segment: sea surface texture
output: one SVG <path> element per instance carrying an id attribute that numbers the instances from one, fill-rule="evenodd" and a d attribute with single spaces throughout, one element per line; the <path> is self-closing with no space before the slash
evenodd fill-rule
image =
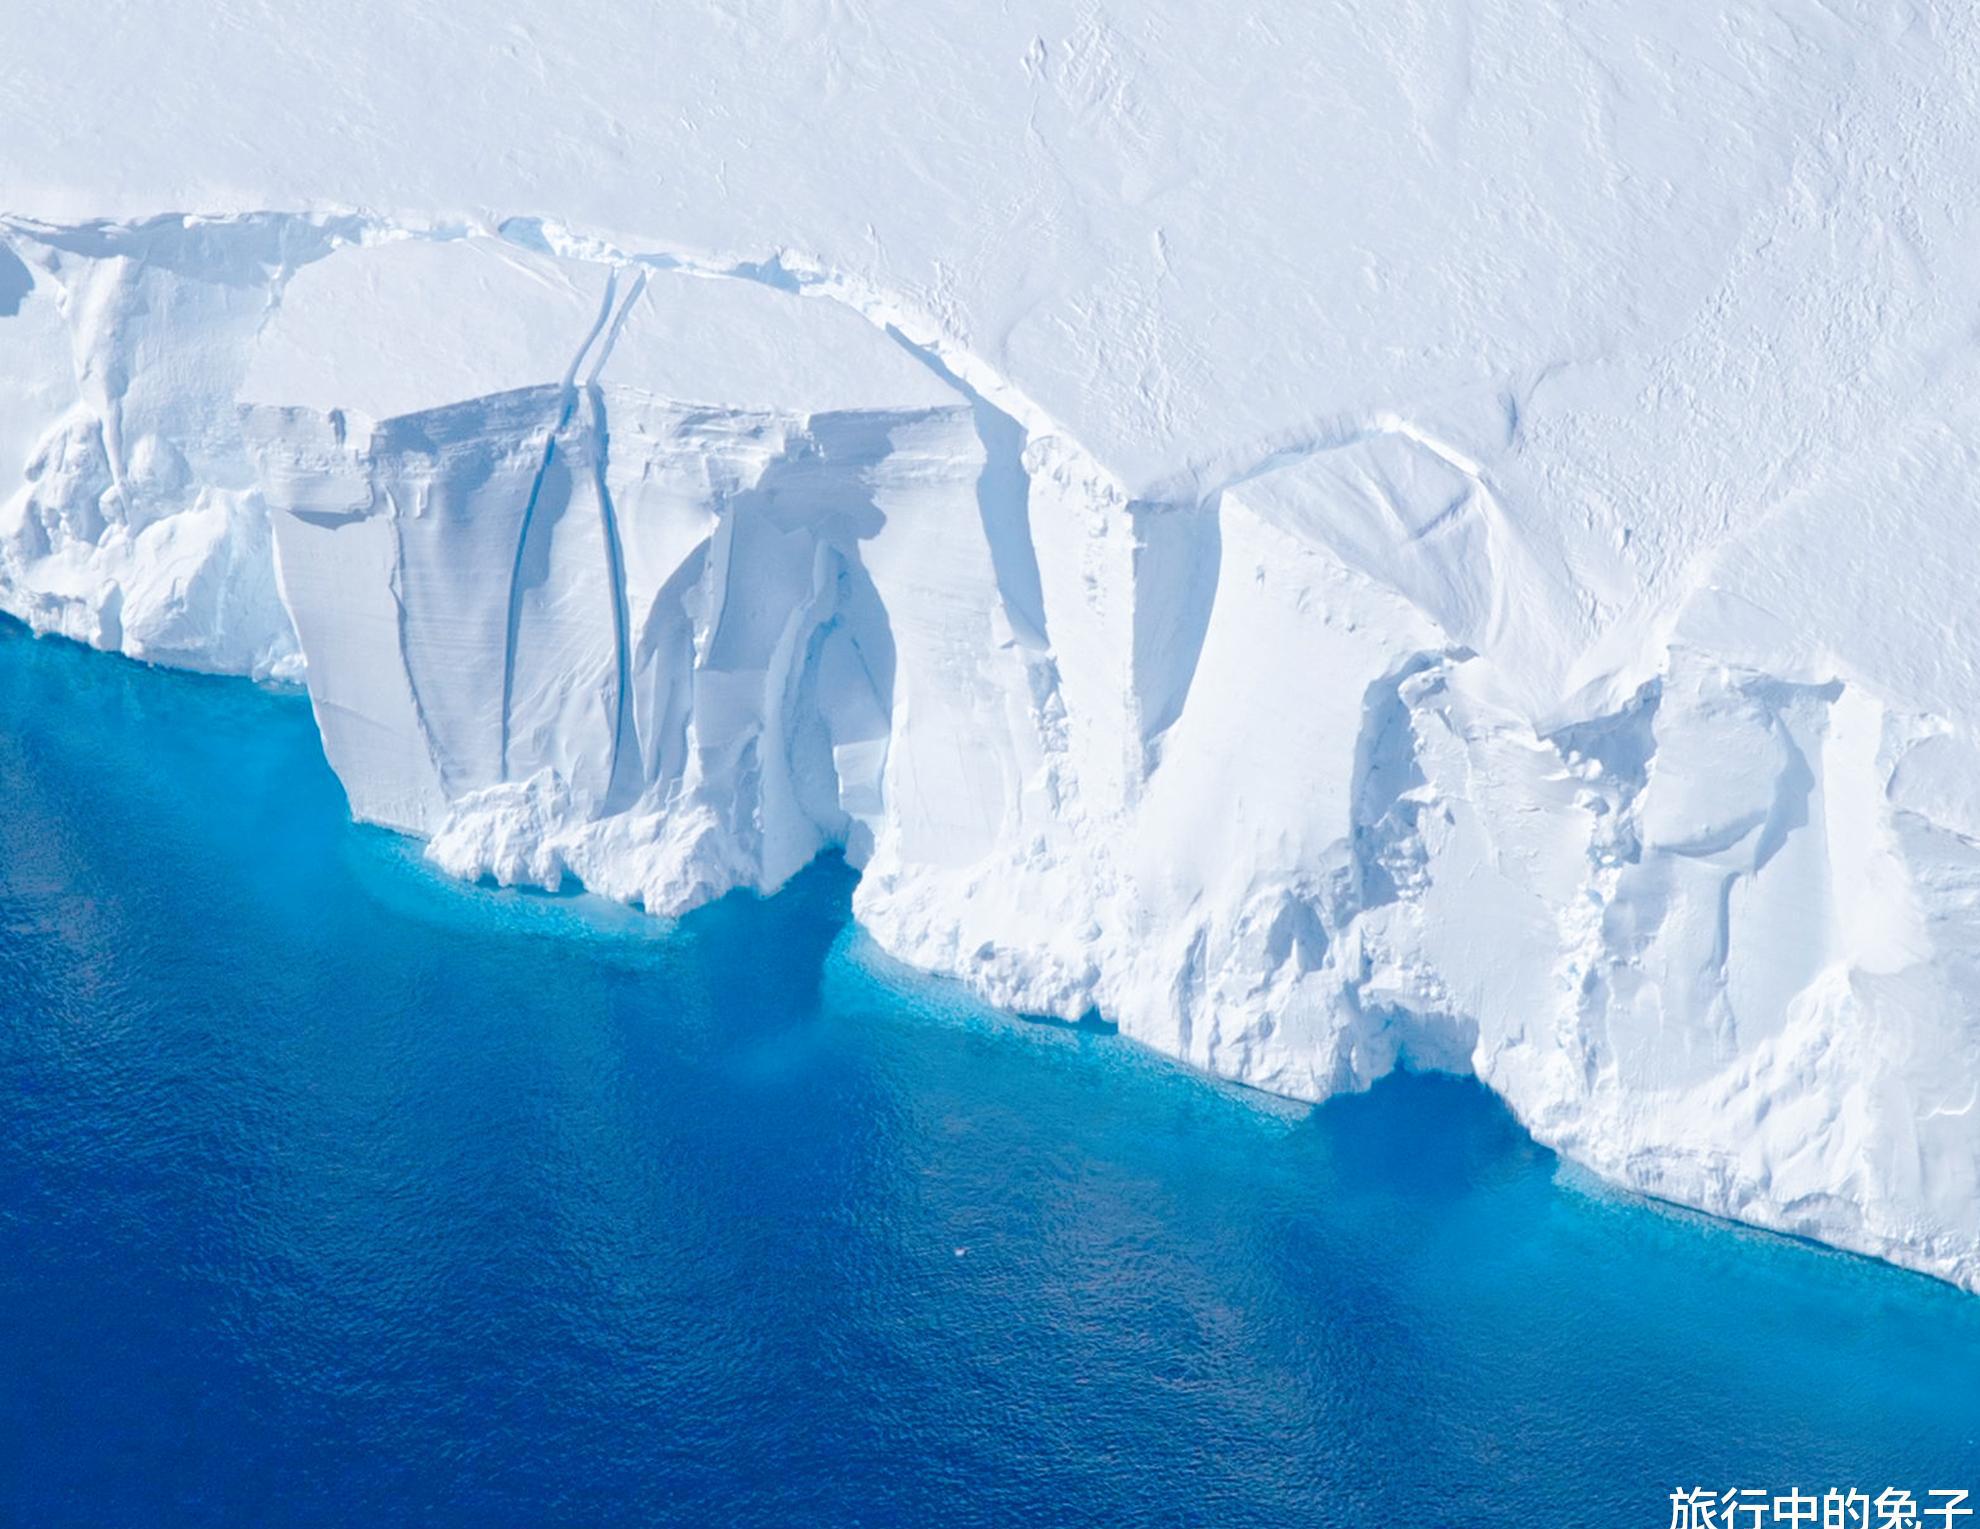
<path id="1" fill-rule="evenodd" d="M 1262 1524 L 1667 1525 L 1672 1488 L 1980 1487 L 1980 1301 L 1913 1275 L 1618 1197 L 1561 1167 L 1472 1082 L 1406 1075 L 1315 1110 L 1211 1083 L 1104 1031 L 1006 1018 L 885 966 L 849 923 L 850 873 L 824 862 L 773 899 L 734 896 L 671 926 L 582 897 L 546 898 L 450 884 L 393 835 L 352 825 L 301 698 L 119 662 L 6 628 L 0 653 L 0 1524 Z"/>

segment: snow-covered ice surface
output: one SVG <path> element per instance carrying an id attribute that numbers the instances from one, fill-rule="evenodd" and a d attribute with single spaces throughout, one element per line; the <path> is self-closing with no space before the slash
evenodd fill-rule
<path id="1" fill-rule="evenodd" d="M 1627 1186 L 1980 1285 L 1980 340 L 1979 17 L 1955 4 L 1279 3 L 762 4 L 160 5 L 84 26 L 72 7 L 18 0 L 0 21 L 0 461 L 19 466 L 0 515 L 0 605 L 38 627 L 163 663 L 307 681 L 329 754 L 359 815 L 421 833 L 451 871 L 592 888 L 670 914 L 739 885 L 771 890 L 825 846 L 863 866 L 857 915 L 888 951 L 1025 1011 L 1104 1014 L 1147 1043 L 1223 1075 L 1309 1099 L 1361 1086 L 1401 1062 L 1476 1070 L 1541 1139 Z"/>

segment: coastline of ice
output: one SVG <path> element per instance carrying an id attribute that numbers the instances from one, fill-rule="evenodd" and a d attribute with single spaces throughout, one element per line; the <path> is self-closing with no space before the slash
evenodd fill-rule
<path id="1" fill-rule="evenodd" d="M 1533 410 L 1365 418 L 1168 499 L 1130 485 L 971 359 L 917 341 L 831 281 L 693 268 L 674 254 L 609 251 L 527 223 L 503 237 L 430 233 L 349 218 L 269 216 L 77 229 L 8 225 L 30 283 L 1 324 L 8 449 L 26 465 L 0 524 L 0 604 L 37 627 L 162 663 L 307 680 L 329 755 L 361 816 L 423 834 L 447 870 L 553 886 L 563 877 L 664 914 L 743 885 L 770 891 L 828 845 L 863 867 L 855 911 L 884 949 L 1006 1006 L 1073 1017 L 1097 1009 L 1139 1040 L 1218 1074 L 1305 1099 L 1364 1086 L 1402 1061 L 1476 1071 L 1548 1145 L 1632 1188 L 1980 1285 L 1979 815 L 1970 681 L 1957 633 L 1970 539 L 1947 535 L 1971 436 L 1935 418 L 1695 551 L 1682 577 L 1648 581 L 1632 622 L 1590 631 L 1581 592 L 1522 510 L 1551 426 Z"/>

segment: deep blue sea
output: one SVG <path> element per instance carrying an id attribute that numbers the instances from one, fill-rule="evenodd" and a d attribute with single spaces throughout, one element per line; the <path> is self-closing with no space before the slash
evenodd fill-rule
<path id="1" fill-rule="evenodd" d="M 1106 1032 L 1002 1018 L 880 961 L 849 923 L 850 872 L 826 863 L 771 900 L 737 896 L 671 927 L 579 897 L 544 898 L 447 883 L 398 837 L 351 825 L 301 698 L 148 668 L 0 630 L 0 1522 L 21 1526 L 1063 1524 L 1668 1526 L 1673 1486 L 1980 1488 L 1980 1301 L 1914 1276 L 1612 1195 L 1561 1166 L 1471 1082 L 1416 1076 L 1313 1110 L 1207 1082 Z"/>

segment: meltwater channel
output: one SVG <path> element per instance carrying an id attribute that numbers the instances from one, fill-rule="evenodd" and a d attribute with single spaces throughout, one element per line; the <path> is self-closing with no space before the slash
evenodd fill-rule
<path id="1" fill-rule="evenodd" d="M 121 661 L 0 630 L 0 1522 L 25 1525 L 1272 1524 L 1667 1525 L 1672 1487 L 1980 1487 L 1980 1300 L 1901 1272 L 1612 1195 L 1536 1148 L 1477 1084 L 1410 1076 L 1316 1110 L 1222 1087 L 1100 1031 L 1003 1018 L 878 962 L 848 920 L 849 871 L 821 864 L 775 898 L 732 897 L 671 927 L 594 902 L 456 886 L 427 869 L 408 842 L 351 824 L 301 698 Z"/>

